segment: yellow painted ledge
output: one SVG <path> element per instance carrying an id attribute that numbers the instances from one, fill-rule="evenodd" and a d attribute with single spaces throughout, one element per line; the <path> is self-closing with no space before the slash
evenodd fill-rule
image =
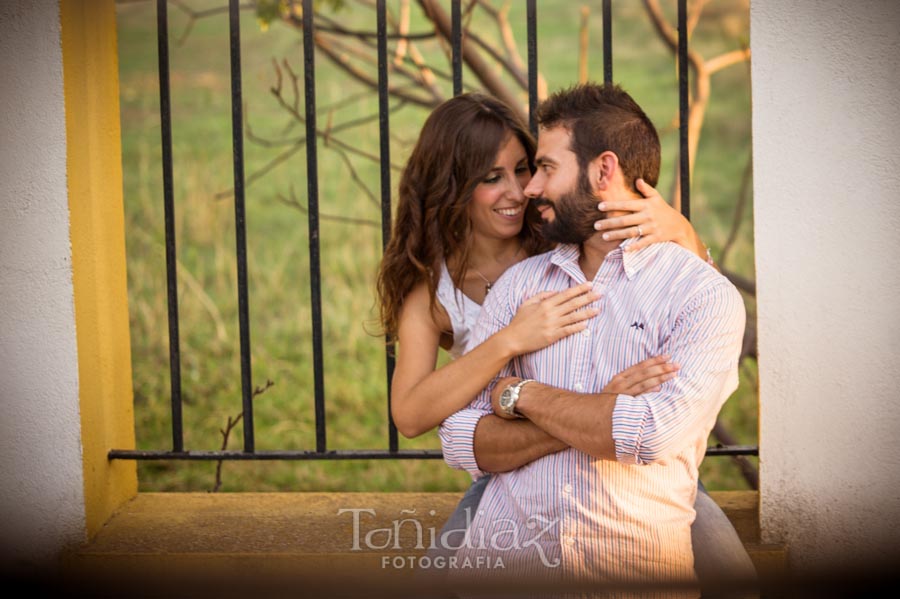
<path id="1" fill-rule="evenodd" d="M 67 174 L 77 346 L 86 529 L 89 539 L 121 504 L 137 494 L 136 463 L 126 460 L 108 461 L 108 449 L 135 447 L 125 250 L 115 6 L 113 0 L 61 0 L 60 8 L 67 147 Z"/>
<path id="2" fill-rule="evenodd" d="M 90 543 L 65 557 L 64 563 L 69 575 L 95 580 L 148 580 L 152 582 L 176 580 L 186 585 L 212 580 L 226 580 L 237 585 L 254 582 L 317 585 L 333 589 L 336 583 L 370 589 L 395 589 L 414 580 L 415 569 L 408 567 L 409 559 L 423 554 L 432 534 L 437 535 L 458 502 L 460 493 L 246 493 L 224 494 L 196 493 L 144 493 L 122 506 Z M 758 493 L 731 491 L 710 493 L 732 521 L 762 576 L 772 578 L 785 572 L 786 553 L 783 547 L 759 545 Z M 399 542 L 394 538 L 395 522 L 415 518 L 421 527 L 423 545 L 418 546 L 417 527 L 408 520 L 399 524 Z M 371 510 L 375 514 L 359 512 L 359 530 L 354 534 L 354 519 L 353 510 Z M 389 545 L 384 549 L 369 549 L 365 536 L 376 529 L 388 529 L 371 535 L 369 546 Z M 360 550 L 354 550 L 355 539 Z"/>

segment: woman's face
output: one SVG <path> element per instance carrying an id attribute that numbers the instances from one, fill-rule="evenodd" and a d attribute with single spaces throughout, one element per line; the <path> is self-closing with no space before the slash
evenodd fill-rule
<path id="1" fill-rule="evenodd" d="M 528 200 L 523 192 L 531 177 L 527 156 L 524 147 L 517 137 L 510 133 L 500 148 L 492 168 L 475 189 L 469 207 L 469 215 L 474 233 L 497 239 L 508 239 L 518 235 L 523 225 Z"/>

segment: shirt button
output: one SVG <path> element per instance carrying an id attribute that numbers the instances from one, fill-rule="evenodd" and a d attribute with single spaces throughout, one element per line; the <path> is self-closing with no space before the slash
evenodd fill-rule
<path id="1" fill-rule="evenodd" d="M 570 536 L 565 538 L 565 543 L 570 546 L 575 544 L 575 539 L 572 537 Z"/>
<path id="2" fill-rule="evenodd" d="M 580 383 L 576 383 L 574 386 L 574 389 L 579 392 L 583 391 L 584 386 Z"/>
<path id="3" fill-rule="evenodd" d="M 564 493 L 569 494 L 572 492 L 573 488 L 571 484 L 565 484 L 563 488 Z"/>
<path id="4" fill-rule="evenodd" d="M 591 333 L 590 329 L 584 329 L 581 334 L 585 337 L 589 337 L 591 334 Z"/>

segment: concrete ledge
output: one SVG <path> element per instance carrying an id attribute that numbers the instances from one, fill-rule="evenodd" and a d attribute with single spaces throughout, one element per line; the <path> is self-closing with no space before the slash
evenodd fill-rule
<path id="1" fill-rule="evenodd" d="M 458 503 L 460 493 L 251 493 L 229 494 L 191 493 L 142 493 L 120 508 L 89 543 L 64 557 L 64 571 L 80 578 L 143 577 L 153 580 L 159 577 L 230 577 L 245 573 L 249 578 L 321 580 L 337 577 L 344 583 L 374 584 L 385 583 L 395 584 L 412 578 L 416 570 L 403 564 L 423 553 Z M 784 547 L 759 545 L 758 492 L 711 492 L 733 523 L 762 576 L 780 575 L 785 571 L 786 555 Z"/>

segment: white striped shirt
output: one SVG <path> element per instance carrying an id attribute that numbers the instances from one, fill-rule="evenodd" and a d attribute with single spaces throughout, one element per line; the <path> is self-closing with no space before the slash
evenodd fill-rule
<path id="1" fill-rule="evenodd" d="M 663 384 L 661 391 L 637 396 L 618 395 L 613 413 L 613 432 L 617 461 L 598 459 L 572 448 L 543 457 L 513 471 L 494 475 L 471 522 L 469 543 L 457 552 L 458 559 L 502 559 L 505 575 L 598 580 L 694 580 L 690 532 L 699 466 L 705 452 L 708 435 L 725 400 L 737 388 L 737 369 L 746 316 L 741 296 L 728 280 L 692 253 L 672 243 L 659 243 L 635 252 L 623 253 L 630 239 L 607 255 L 593 279 L 593 289 L 603 295 L 594 305 L 601 310 L 583 332 L 565 338 L 547 348 L 515 359 L 497 377 L 516 375 L 567 390 L 589 393 L 599 393 L 615 374 L 647 358 L 666 353 L 681 367 L 675 378 Z M 561 245 L 552 251 L 526 260 L 510 268 L 488 294 L 470 343 L 470 349 L 509 324 L 521 302 L 542 291 L 561 291 L 586 281 L 579 264 L 579 246 Z M 474 457 L 473 440 L 478 419 L 491 413 L 490 396 L 493 382 L 465 409 L 449 417 L 439 429 L 446 462 L 452 467 L 468 470 L 476 478 L 482 476 Z M 465 573 L 476 578 L 500 574 L 494 570 L 476 569 Z"/>

